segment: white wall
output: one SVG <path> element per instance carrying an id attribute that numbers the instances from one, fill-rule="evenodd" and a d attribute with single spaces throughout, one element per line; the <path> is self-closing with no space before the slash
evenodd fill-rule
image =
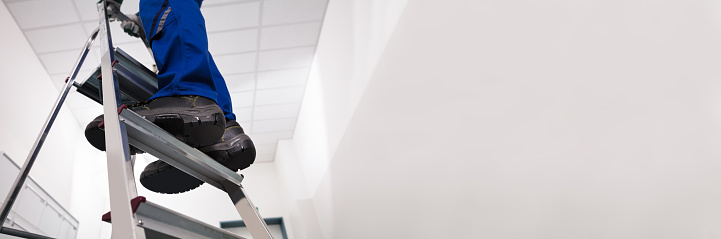
<path id="1" fill-rule="evenodd" d="M 313 128 L 300 122 L 294 140 L 281 142 L 276 161 L 284 194 L 291 196 L 285 205 L 293 238 L 713 238 L 721 236 L 721 192 L 721 153 L 717 146 L 721 141 L 721 72 L 718 67 L 721 63 L 721 9 L 717 1 L 469 1 L 437 1 L 421 0 L 408 2 L 372 76 L 343 133 L 328 137 L 342 121 L 308 109 L 304 100 L 302 116 L 310 112 L 320 115 L 306 119 L 330 126 Z M 347 76 L 317 80 L 314 86 L 320 92 L 342 90 Z M 342 15 L 336 7 L 348 2 L 331 1 L 327 17 Z M 320 44 L 317 66 L 323 76 L 322 49 L 328 45 Z M 328 94 L 316 94 L 319 103 L 336 100 Z M 308 187 L 299 189 L 293 180 L 303 181 Z M 320 150 L 319 155 L 306 154 L 302 150 Z M 303 148 L 314 142 L 322 142 L 313 148 Z"/>
<path id="2" fill-rule="evenodd" d="M 19 166 L 23 164 L 41 129 L 53 105 L 58 93 L 27 42 L 4 5 L 0 9 L 0 32 L 3 32 L 0 47 L 0 87 L 4 91 L 0 95 L 0 111 L 3 117 L 0 126 L 0 150 L 5 151 Z M 67 205 L 70 199 L 67 193 L 72 172 L 73 145 L 74 141 L 79 134 L 76 129 L 79 129 L 72 116 L 67 110 L 63 110 L 57 118 L 57 124 L 67 126 L 54 128 L 48 137 L 43 149 L 40 153 L 35 165 L 39 165 L 30 174 L 63 204 Z M 68 172 L 62 175 L 54 172 Z M 59 183 L 62 179 L 67 183 Z"/>
<path id="3" fill-rule="evenodd" d="M 368 81 L 388 40 L 406 0 L 377 0 L 369 1 L 339 0 L 329 2 L 313 64 L 294 135 L 296 148 L 302 162 L 301 166 L 307 178 L 307 188 L 313 193 L 320 180 L 320 176 L 331 159 Z"/>
<path id="4" fill-rule="evenodd" d="M 295 238 L 322 238 L 320 230 L 315 214 L 312 197 L 320 185 L 338 146 L 380 58 L 407 1 L 403 0 L 385 1 L 376 0 L 366 1 L 337 0 L 329 2 L 315 57 L 296 128 L 293 140 L 284 140 L 279 142 L 275 160 L 283 198 L 284 211 L 283 215 L 290 235 Z"/>
<path id="5" fill-rule="evenodd" d="M 0 110 L 2 117 L 0 121 L 0 150 L 5 151 L 18 165 L 23 165 L 59 93 L 51 81 L 61 81 L 65 79 L 50 79 L 4 4 L 0 4 L 0 59 Z M 100 231 L 99 216 L 103 214 L 102 207 L 93 207 L 94 204 L 102 205 L 107 198 L 99 197 L 103 192 L 98 192 L 93 185 L 107 181 L 107 177 L 84 177 L 88 175 L 97 175 L 105 170 L 104 166 L 105 162 L 104 155 L 99 153 L 86 142 L 82 134 L 83 130 L 65 106 L 59 114 L 30 173 L 33 178 L 64 207 L 80 221 L 78 238 L 98 238 Z M 74 59 L 68 59 L 68 68 L 73 67 Z M 78 194 L 78 192 L 92 192 L 85 194 Z M 2 195 L 2 201 L 7 196 Z M 92 165 L 100 167 L 88 167 Z"/>

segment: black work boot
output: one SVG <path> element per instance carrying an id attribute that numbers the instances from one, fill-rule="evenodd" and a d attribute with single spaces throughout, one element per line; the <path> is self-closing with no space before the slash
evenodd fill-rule
<path id="1" fill-rule="evenodd" d="M 213 144 L 222 137 L 225 127 L 225 117 L 220 107 L 212 100 L 204 97 L 196 96 L 176 96 L 172 97 L 167 97 L 157 98 L 147 103 L 129 108 L 133 111 L 176 137 L 176 138 L 192 147 L 201 147 Z"/>
<path id="2" fill-rule="evenodd" d="M 157 160 L 147 165 L 141 174 L 139 180 L 144 187 L 154 192 L 168 194 L 173 194 L 185 192 L 196 188 L 203 184 L 204 182 L 166 163 L 161 160 Z"/>
<path id="3" fill-rule="evenodd" d="M 220 141 L 225 130 L 225 118 L 221 109 L 213 100 L 198 96 L 175 96 L 154 99 L 148 102 L 131 106 L 131 110 L 163 129 L 181 141 L 192 147 L 204 147 Z M 199 187 L 203 182 L 161 161 L 157 161 L 148 165 L 141 175 L 140 182 L 150 190 L 161 193 L 176 193 L 183 192 Z M 101 150 L 105 150 L 105 133 L 98 126 L 103 119 L 102 115 L 91 122 L 86 128 L 86 137 L 91 144 Z M 131 153 L 143 152 L 130 145 Z"/>
<path id="4" fill-rule="evenodd" d="M 198 96 L 175 96 L 173 97 L 164 97 L 154 99 L 147 103 L 137 104 L 130 107 L 131 110 L 173 135 L 178 139 L 193 147 L 201 147 L 211 145 L 217 141 L 222 137 L 225 127 L 225 118 L 221 109 L 213 100 Z M 100 150 L 105 151 L 105 138 L 104 131 L 98 127 L 103 120 L 103 115 L 100 115 L 88 124 L 85 130 L 86 139 L 95 147 Z M 131 146 L 131 153 L 136 152 L 143 152 Z"/>
<path id="5" fill-rule="evenodd" d="M 91 145 L 98 149 L 102 151 L 106 151 L 105 138 L 104 130 L 99 127 L 100 123 L 104 120 L 103 114 L 97 117 L 86 126 L 85 133 L 86 138 Z M 143 153 L 143 151 L 131 145 L 129 147 L 130 155 Z"/>
<path id="6" fill-rule="evenodd" d="M 230 120 L 226 122 L 226 128 L 221 141 L 209 146 L 198 148 L 202 152 L 214 159 L 232 171 L 242 170 L 250 166 L 254 162 L 256 154 L 255 148 L 253 143 L 249 136 L 245 134 L 243 129 L 235 120 Z"/>
<path id="7" fill-rule="evenodd" d="M 212 145 L 199 148 L 199 150 L 203 152 L 224 166 L 234 172 L 248 167 L 254 162 L 256 154 L 255 148 L 253 143 L 249 136 L 245 134 L 241 126 L 235 120 L 226 121 L 226 128 L 222 139 Z M 191 176 L 172 166 L 160 160 L 158 160 L 148 165 L 140 175 L 140 181 L 143 186 L 154 192 L 164 193 L 169 194 L 180 193 L 191 190 L 198 187 L 204 183 L 204 182 Z"/>

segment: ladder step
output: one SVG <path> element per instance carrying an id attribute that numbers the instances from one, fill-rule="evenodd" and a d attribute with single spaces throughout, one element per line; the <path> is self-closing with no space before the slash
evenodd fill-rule
<path id="1" fill-rule="evenodd" d="M 138 148 L 157 157 L 167 163 L 197 178 L 226 192 L 231 189 L 234 190 L 241 185 L 243 177 L 223 166 L 202 152 L 182 142 L 164 130 L 153 124 L 130 110 L 123 110 L 120 114 L 120 118 L 125 124 L 129 143 Z M 229 186 L 233 188 L 225 188 Z"/>
<path id="2" fill-rule="evenodd" d="M 148 239 L 181 238 L 193 238 L 226 239 L 236 238 L 237 239 L 243 239 L 243 238 L 225 230 L 219 228 L 189 217 L 151 202 L 146 201 L 144 197 L 137 197 L 131 201 L 135 215 L 138 220 L 138 226 L 144 228 Z M 110 221 L 110 211 L 103 216 L 104 221 Z"/>
<path id="3" fill-rule="evenodd" d="M 115 48 L 115 58 L 117 62 L 113 66 L 113 70 L 117 73 L 120 95 L 120 100 L 122 104 L 131 105 L 135 103 L 145 101 L 154 95 L 158 90 L 157 75 L 119 48 Z M 95 70 L 93 74 L 89 76 L 87 80 L 80 84 L 76 83 L 77 91 L 102 105 L 102 97 L 101 68 L 99 65 Z"/>

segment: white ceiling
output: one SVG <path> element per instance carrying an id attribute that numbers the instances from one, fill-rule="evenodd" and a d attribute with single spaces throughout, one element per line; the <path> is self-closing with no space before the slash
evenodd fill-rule
<path id="1" fill-rule="evenodd" d="M 233 100 L 234 110 L 240 123 L 255 142 L 258 153 L 257 162 L 273 161 L 278 139 L 292 138 L 304 92 L 328 0 L 207 0 L 201 9 L 205 17 L 209 43 L 209 50 L 225 78 Z M 90 33 L 98 26 L 96 0 L 3 0 L 56 86 L 60 90 Z M 153 62 L 141 41 L 125 34 L 117 23 L 111 23 L 113 43 L 150 68 Z M 71 110 L 82 127 L 103 111 L 101 106 L 77 93 L 70 93 L 65 107 Z M 99 64 L 100 56 L 96 42 L 95 50 L 90 55 L 83 66 L 77 80 L 83 82 Z M 138 11 L 138 0 L 125 0 L 122 7 L 124 13 L 130 14 Z"/>

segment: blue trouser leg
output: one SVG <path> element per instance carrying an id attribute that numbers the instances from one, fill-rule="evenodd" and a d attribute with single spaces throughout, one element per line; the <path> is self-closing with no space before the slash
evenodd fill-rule
<path id="1" fill-rule="evenodd" d="M 216 101 L 223 111 L 225 115 L 225 117 L 231 120 L 235 120 L 236 119 L 235 115 L 232 110 L 232 104 L 229 91 L 225 82 L 213 59 L 209 53 L 209 61 L 211 65 L 211 69 L 214 79 L 222 79 L 215 81 L 216 87 L 217 99 Z"/>
<path id="2" fill-rule="evenodd" d="M 200 11 L 202 0 L 140 0 L 140 17 L 149 40 L 158 69 L 158 86 L 159 90 L 151 99 L 168 96 L 195 95 L 206 97 L 212 99 L 218 103 L 227 118 L 235 119 L 230 98 L 226 84 L 208 50 L 208 43 L 204 19 Z"/>

